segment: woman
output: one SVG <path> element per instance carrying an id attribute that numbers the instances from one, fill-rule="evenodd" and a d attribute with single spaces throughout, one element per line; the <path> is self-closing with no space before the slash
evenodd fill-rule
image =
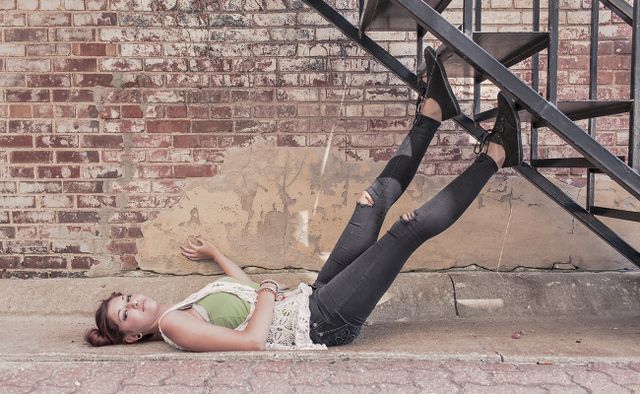
<path id="1" fill-rule="evenodd" d="M 416 106 L 416 116 L 412 129 L 379 176 L 358 200 L 353 215 L 312 287 L 302 283 L 293 291 L 282 293 L 274 281 L 265 281 L 257 285 L 234 263 L 209 242 L 188 240 L 182 252 L 189 259 L 196 260 L 213 258 L 229 276 L 212 283 L 182 302 L 172 306 L 161 304 L 141 294 L 127 295 L 116 293 L 102 303 L 96 314 L 96 326 L 85 334 L 85 339 L 94 346 L 119 343 L 133 343 L 160 335 L 169 343 L 181 349 L 193 351 L 216 351 L 282 349 L 313 349 L 350 343 L 357 337 L 364 322 L 392 283 L 411 254 L 425 241 L 443 231 L 456 221 L 476 197 L 486 183 L 499 168 L 519 165 L 522 160 L 519 120 L 512 101 L 501 92 L 498 96 L 499 114 L 492 132 L 481 141 L 479 153 L 474 163 L 433 198 L 416 210 L 402 215 L 381 238 L 377 240 L 386 213 L 412 180 L 429 144 L 442 121 L 459 115 L 460 108 L 448 82 L 445 71 L 431 47 L 424 52 L 426 68 L 421 82 L 424 88 Z"/>

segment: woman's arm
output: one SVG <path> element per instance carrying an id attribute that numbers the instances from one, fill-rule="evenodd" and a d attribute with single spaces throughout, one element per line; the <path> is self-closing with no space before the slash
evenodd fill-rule
<path id="1" fill-rule="evenodd" d="M 187 239 L 187 246 L 181 246 L 182 250 L 182 254 L 191 260 L 213 259 L 223 270 L 227 276 L 231 277 L 240 281 L 248 283 L 254 283 L 249 276 L 245 274 L 243 270 L 235 263 L 221 252 L 216 246 L 209 242 L 198 237 L 194 238 L 200 243 L 198 244 L 193 243 L 191 239 Z"/>
<path id="2" fill-rule="evenodd" d="M 226 351 L 249 350 L 264 350 L 271 324 L 275 302 L 275 296 L 269 292 L 258 292 L 257 302 L 253 313 L 244 331 L 239 331 L 224 327 L 214 325 L 180 311 L 172 311 L 167 314 L 162 321 L 162 332 L 180 347 L 190 351 Z"/>

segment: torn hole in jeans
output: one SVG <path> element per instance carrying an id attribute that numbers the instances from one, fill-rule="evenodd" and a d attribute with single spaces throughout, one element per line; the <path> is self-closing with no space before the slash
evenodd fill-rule
<path id="1" fill-rule="evenodd" d="M 361 206 L 373 206 L 375 202 L 374 201 L 370 194 L 365 190 L 366 191 L 363 191 L 361 195 L 357 201 L 357 204 Z"/>
<path id="2" fill-rule="evenodd" d="M 401 219 L 405 222 L 416 220 L 416 212 L 415 210 L 406 213 L 400 216 Z"/>

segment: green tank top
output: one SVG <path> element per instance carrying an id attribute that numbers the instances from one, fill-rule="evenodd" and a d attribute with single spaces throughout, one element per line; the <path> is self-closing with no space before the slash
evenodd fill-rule
<path id="1" fill-rule="evenodd" d="M 196 303 L 205 309 L 209 317 L 210 323 L 229 328 L 234 329 L 244 322 L 250 311 L 250 304 L 232 293 L 220 292 L 208 295 L 203 298 Z M 230 277 L 222 277 L 217 281 L 227 281 L 239 283 L 245 283 Z M 249 285 L 257 289 L 259 288 L 259 284 L 253 283 Z"/>

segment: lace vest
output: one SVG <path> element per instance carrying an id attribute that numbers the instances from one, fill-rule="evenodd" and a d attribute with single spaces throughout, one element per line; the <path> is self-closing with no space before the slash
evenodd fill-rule
<path id="1" fill-rule="evenodd" d="M 266 344 L 266 349 L 285 350 L 312 350 L 327 349 L 326 345 L 313 343 L 309 337 L 310 323 L 309 297 L 312 291 L 311 287 L 301 282 L 296 289 L 286 292 L 284 299 L 275 303 L 272 321 Z M 209 294 L 220 292 L 226 292 L 236 295 L 251 305 L 249 314 L 243 323 L 234 330 L 244 331 L 254 311 L 257 299 L 257 294 L 254 288 L 245 284 L 223 281 L 216 281 L 207 285 L 181 302 L 168 309 L 159 319 L 159 329 L 164 340 L 171 345 L 179 349 L 184 350 L 168 338 L 162 331 L 160 323 L 166 314 L 172 310 L 187 309 L 193 304 Z"/>

